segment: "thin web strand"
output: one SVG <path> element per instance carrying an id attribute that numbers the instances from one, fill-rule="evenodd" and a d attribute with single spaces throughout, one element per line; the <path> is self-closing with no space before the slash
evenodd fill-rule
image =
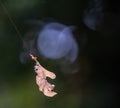
<path id="1" fill-rule="evenodd" d="M 10 21 L 17 33 L 19 37 L 22 41 L 24 41 L 19 30 L 18 29 L 15 23 L 11 17 L 11 16 L 8 11 L 8 10 L 5 5 L 6 4 L 1 3 L 3 2 L 1 0 L 0 3 L 4 11 L 8 17 Z"/>

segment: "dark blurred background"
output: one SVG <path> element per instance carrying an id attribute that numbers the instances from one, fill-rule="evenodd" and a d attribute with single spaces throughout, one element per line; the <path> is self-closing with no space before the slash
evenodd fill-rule
<path id="1" fill-rule="evenodd" d="M 119 4 L 117 0 L 56 0 L 0 0 L 0 108 L 65 108 L 119 108 L 119 90 L 120 54 L 119 48 L 120 46 L 120 11 Z M 68 26 L 76 26 L 73 32 L 73 36 L 77 43 L 79 52 L 75 61 L 71 63 L 66 62 L 62 59 L 48 59 L 42 56 L 37 50 L 37 46 L 30 47 L 29 41 L 32 35 L 32 40 L 34 40 L 34 44 L 36 44 L 36 38 L 41 27 L 46 23 L 55 21 L 62 24 Z M 38 59 L 43 66 L 49 70 L 54 72 L 58 77 L 52 82 L 56 85 L 55 90 L 58 94 L 52 98 L 45 97 L 39 90 L 35 82 L 35 77 L 36 75 L 33 69 L 34 63 L 35 62 L 31 61 L 28 54 L 29 50 L 30 50 L 38 56 Z M 19 34 L 15 29 L 16 25 L 19 31 L 21 36 Z M 22 52 L 26 52 L 23 55 L 21 60 L 20 56 Z M 14 25 L 11 23 L 10 19 L 16 24 Z"/>

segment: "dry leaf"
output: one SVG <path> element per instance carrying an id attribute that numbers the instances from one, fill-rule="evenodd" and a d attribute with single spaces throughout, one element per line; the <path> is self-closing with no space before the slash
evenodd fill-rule
<path id="1" fill-rule="evenodd" d="M 37 58 L 30 54 L 31 57 L 36 63 L 34 67 L 35 72 L 37 73 L 36 78 L 36 82 L 39 87 L 39 89 L 42 93 L 43 91 L 43 94 L 49 97 L 52 97 L 56 95 L 57 93 L 53 91 L 53 90 L 55 86 L 54 84 L 50 84 L 47 80 L 46 78 L 48 77 L 52 79 L 55 79 L 56 77 L 56 75 L 54 73 L 47 70 L 42 66 L 40 64 L 37 60 Z"/>

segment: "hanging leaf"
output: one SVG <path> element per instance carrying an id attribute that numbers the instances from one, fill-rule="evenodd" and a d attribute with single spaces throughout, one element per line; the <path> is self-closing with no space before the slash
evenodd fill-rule
<path id="1" fill-rule="evenodd" d="M 54 84 L 50 84 L 47 80 L 46 78 L 48 77 L 52 79 L 55 79 L 56 77 L 56 75 L 54 73 L 47 70 L 42 66 L 40 64 L 37 60 L 37 57 L 34 57 L 34 56 L 30 54 L 30 55 L 33 61 L 34 60 L 36 63 L 34 67 L 35 72 L 37 73 L 36 78 L 36 82 L 39 87 L 39 89 L 42 93 L 43 92 L 44 95 L 50 97 L 52 97 L 56 95 L 57 93 L 53 91 L 53 90 L 55 86 Z"/>

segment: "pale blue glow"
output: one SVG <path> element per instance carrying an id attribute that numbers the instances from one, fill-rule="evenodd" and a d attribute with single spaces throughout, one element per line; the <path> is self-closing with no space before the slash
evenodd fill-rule
<path id="1" fill-rule="evenodd" d="M 76 59 L 78 52 L 78 47 L 76 42 L 73 36 L 71 27 L 69 27 L 65 25 L 57 23 L 48 23 L 48 25 L 47 23 L 39 33 L 38 39 L 37 42 L 39 52 L 45 57 L 47 58 L 54 59 L 59 59 L 64 57 L 72 62 Z"/>
<path id="2" fill-rule="evenodd" d="M 103 5 L 104 1 L 102 0 L 90 0 L 89 4 L 85 11 L 84 12 L 83 19 L 83 23 L 90 29 L 94 30 L 98 30 L 98 28 L 100 28 L 102 20 L 103 20 L 104 12 L 104 3 Z"/>

